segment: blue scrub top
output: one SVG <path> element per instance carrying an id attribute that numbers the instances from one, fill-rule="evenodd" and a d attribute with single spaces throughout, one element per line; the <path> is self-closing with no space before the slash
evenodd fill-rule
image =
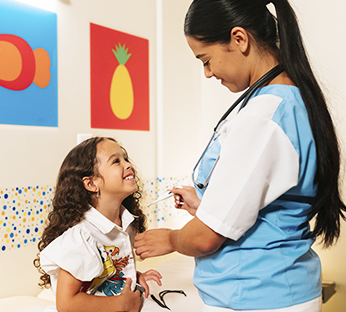
<path id="1" fill-rule="evenodd" d="M 299 173 L 298 184 L 287 192 L 259 211 L 255 224 L 250 228 L 237 240 L 227 239 L 217 252 L 209 256 L 197 258 L 194 276 L 194 284 L 198 288 L 200 296 L 207 305 L 242 310 L 252 310 L 275 309 L 283 308 L 306 302 L 317 298 L 321 293 L 321 282 L 320 278 L 321 268 L 320 261 L 317 255 L 311 248 L 315 240 L 310 230 L 308 215 L 310 206 L 308 198 L 316 194 L 316 187 L 313 183 L 316 165 L 316 150 L 307 115 L 299 113 L 305 107 L 300 95 L 299 89 L 295 87 L 279 85 L 270 85 L 259 90 L 255 96 L 264 95 L 273 95 L 282 99 L 271 119 L 285 132 L 299 156 Z M 203 184 L 223 146 L 216 140 L 202 160 L 198 174 L 197 181 Z M 204 191 L 196 187 L 197 195 L 203 200 Z M 300 108 L 292 109 L 292 105 Z M 226 201 L 224 209 L 228 209 Z M 291 107 L 288 111 L 287 104 Z"/>

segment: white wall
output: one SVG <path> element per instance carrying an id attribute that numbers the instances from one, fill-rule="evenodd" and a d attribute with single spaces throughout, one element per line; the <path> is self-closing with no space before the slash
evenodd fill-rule
<path id="1" fill-rule="evenodd" d="M 59 128 L 15 126 L 11 125 L 0 125 L 0 139 L 2 152 L 0 156 L 0 188 L 7 187 L 54 184 L 58 170 L 63 159 L 69 150 L 75 146 L 77 133 L 90 133 L 103 136 L 111 136 L 121 141 L 140 170 L 143 177 L 150 178 L 156 177 L 156 138 L 155 133 L 156 123 L 156 45 L 155 0 L 133 0 L 129 1 L 111 0 L 86 1 L 80 0 L 71 1 L 67 0 L 20 0 L 24 3 L 57 13 L 58 27 L 58 108 Z M 90 22 L 148 39 L 150 56 L 150 131 L 133 131 L 94 129 L 90 129 L 90 38 L 89 29 Z"/>
<path id="2" fill-rule="evenodd" d="M 176 0 L 174 1 L 163 1 L 163 59 L 164 63 L 163 72 L 164 116 L 163 120 L 164 124 L 162 129 L 164 136 L 163 148 L 164 152 L 163 156 L 164 162 L 164 176 L 179 176 L 190 175 L 195 161 L 198 156 L 198 139 L 201 134 L 197 131 L 200 127 L 201 104 L 200 77 L 199 72 L 200 64 L 196 62 L 193 55 L 186 42 L 183 30 L 184 18 L 191 0 Z"/>
<path id="3" fill-rule="evenodd" d="M 39 184 L 51 184 L 55 182 L 55 177 L 62 160 L 70 149 L 75 145 L 77 133 L 88 133 L 113 136 L 121 141 L 140 170 L 142 176 L 146 178 L 155 178 L 157 174 L 165 176 L 182 176 L 189 175 L 195 158 L 195 140 L 188 139 L 196 135 L 196 129 L 200 122 L 200 101 L 199 64 L 195 62 L 183 36 L 183 21 L 190 1 L 133 0 L 129 1 L 109 0 L 91 1 L 71 0 L 17 0 L 58 14 L 58 87 L 59 127 L 55 128 L 0 125 L 0 136 L 2 148 L 7 153 L 1 153 L 0 161 L 9 165 L 0 167 L 0 187 Z M 90 22 L 145 38 L 149 39 L 150 65 L 150 131 L 134 131 L 90 129 L 90 65 L 89 26 Z M 157 120 L 157 75 L 156 16 L 156 3 L 162 1 L 162 13 L 163 18 L 162 35 L 163 64 L 161 69 L 163 74 L 163 111 L 158 129 Z M 162 150 L 164 159 L 161 172 L 157 173 L 157 147 Z M 157 131 L 163 132 L 164 140 L 157 142 Z M 14 167 L 13 160 L 14 156 L 19 160 Z M 25 150 L 25 158 L 20 157 Z M 184 162 L 180 162 L 183 155 Z"/>

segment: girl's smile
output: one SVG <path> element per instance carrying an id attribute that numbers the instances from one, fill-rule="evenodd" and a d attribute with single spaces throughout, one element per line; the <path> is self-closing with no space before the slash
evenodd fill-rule
<path id="1" fill-rule="evenodd" d="M 124 179 L 126 180 L 130 180 L 134 179 L 134 175 L 132 174 L 127 175 Z"/>
<path id="2" fill-rule="evenodd" d="M 123 149 L 116 143 L 110 140 L 106 140 L 99 143 L 97 147 L 98 170 L 100 177 L 97 181 L 100 192 L 100 196 L 115 198 L 121 202 L 128 196 L 135 192 L 137 188 L 135 177 L 135 173 L 132 165 L 129 161 Z"/>

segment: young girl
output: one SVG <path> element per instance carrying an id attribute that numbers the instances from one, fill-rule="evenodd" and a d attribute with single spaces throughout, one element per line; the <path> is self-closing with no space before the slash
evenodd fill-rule
<path id="1" fill-rule="evenodd" d="M 141 195 L 135 170 L 128 158 L 127 151 L 111 138 L 95 137 L 81 143 L 71 150 L 63 162 L 58 176 L 55 194 L 53 201 L 53 210 L 49 213 L 48 222 L 38 246 L 40 253 L 34 264 L 42 273 L 40 285 L 46 287 L 51 286 L 56 296 L 56 307 L 48 307 L 46 311 L 89 311 L 132 311 L 155 311 L 160 309 L 154 302 L 141 299 L 139 288 L 143 290 L 147 299 L 149 293 L 148 280 L 154 280 L 161 286 L 161 276 L 156 270 L 150 270 L 144 273 L 136 272 L 135 260 L 132 246 L 134 235 L 145 231 L 145 216 L 140 207 L 139 202 Z"/>

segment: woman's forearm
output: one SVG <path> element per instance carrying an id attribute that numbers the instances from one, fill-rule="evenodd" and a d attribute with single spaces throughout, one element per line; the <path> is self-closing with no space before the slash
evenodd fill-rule
<path id="1" fill-rule="evenodd" d="M 184 255 L 197 257 L 204 256 L 214 253 L 226 239 L 226 238 L 215 232 L 196 217 L 189 221 L 181 230 L 161 229 L 155 229 L 149 230 L 136 236 L 134 246 L 136 250 L 136 254 L 140 256 L 143 259 L 165 255 L 176 251 Z"/>
<path id="2" fill-rule="evenodd" d="M 174 230 L 170 231 L 169 238 L 170 245 L 172 246 L 172 249 L 184 255 L 197 257 L 206 256 L 211 254 L 218 250 L 221 245 L 226 239 L 212 230 L 197 218 L 196 217 L 189 222 L 180 230 Z"/>

